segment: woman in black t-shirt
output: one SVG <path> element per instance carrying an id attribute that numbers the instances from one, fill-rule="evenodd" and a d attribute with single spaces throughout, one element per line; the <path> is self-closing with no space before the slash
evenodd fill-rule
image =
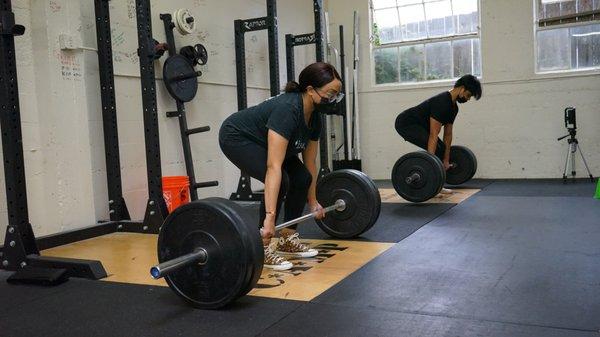
<path id="1" fill-rule="evenodd" d="M 317 255 L 317 251 L 301 243 L 294 227 L 283 229 L 276 248 L 271 247 L 270 241 L 274 234 L 275 221 L 285 198 L 284 215 L 285 221 L 301 216 L 307 201 L 311 211 L 321 211 L 317 218 L 321 218 L 325 215 L 316 199 L 316 186 L 317 174 L 316 159 L 321 128 L 321 117 L 319 111 L 340 101 L 344 95 L 340 93 L 342 84 L 339 74 L 331 64 L 316 62 L 307 67 L 299 74 L 299 83 L 293 82 L 288 83 L 283 94 L 273 97 L 258 105 L 235 113 L 224 121 L 219 132 L 219 141 L 221 149 L 228 159 L 242 171 L 265 184 L 264 200 L 261 202 L 259 227 L 262 227 L 262 235 L 265 254 L 265 267 L 280 270 L 290 269 L 293 265 L 280 255 L 309 258 Z M 302 153 L 302 162 L 297 156 Z"/>

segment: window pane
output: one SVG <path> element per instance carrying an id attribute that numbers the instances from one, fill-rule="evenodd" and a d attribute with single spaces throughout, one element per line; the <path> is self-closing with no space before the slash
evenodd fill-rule
<path id="1" fill-rule="evenodd" d="M 560 3 L 561 5 L 561 15 L 577 14 L 576 13 L 576 0 L 573 0 L 569 1 L 564 1 Z"/>
<path id="2" fill-rule="evenodd" d="M 374 19 L 377 24 L 379 32 L 380 43 L 387 43 L 401 41 L 401 35 L 399 27 L 399 21 L 397 8 L 393 7 L 395 8 L 389 9 L 378 10 L 374 11 Z"/>
<path id="3" fill-rule="evenodd" d="M 579 12 L 583 12 L 593 10 L 593 0 L 579 0 L 578 2 L 578 6 L 577 11 Z"/>
<path id="4" fill-rule="evenodd" d="M 452 0 L 453 12 L 455 18 L 457 33 L 461 34 L 468 33 L 477 32 L 478 22 L 479 18 L 478 17 L 477 0 Z"/>
<path id="5" fill-rule="evenodd" d="M 452 17 L 451 1 L 447 0 L 441 0 L 443 1 L 430 2 L 425 4 L 425 8 L 429 37 L 436 37 L 454 34 L 454 27 Z"/>
<path id="6" fill-rule="evenodd" d="M 441 42 L 437 43 L 426 44 L 426 60 L 427 68 L 426 70 L 427 80 L 445 79 L 452 78 L 452 48 L 450 42 Z"/>
<path id="7" fill-rule="evenodd" d="M 480 40 L 478 39 L 473 39 L 473 68 L 473 72 L 472 74 L 479 77 L 482 75 L 481 64 L 481 57 Z"/>
<path id="8" fill-rule="evenodd" d="M 539 19 L 552 18 L 565 15 L 574 14 L 578 12 L 585 11 L 581 9 L 588 6 L 591 10 L 591 2 L 596 1 L 597 0 L 539 0 L 538 5 L 539 14 L 538 12 Z M 590 2 L 589 4 L 585 4 L 584 2 Z"/>
<path id="9" fill-rule="evenodd" d="M 538 11 L 537 16 L 538 20 L 544 19 L 545 17 L 545 12 L 544 7 L 539 0 L 537 4 L 538 5 L 537 8 Z"/>
<path id="10" fill-rule="evenodd" d="M 400 47 L 400 77 L 402 82 L 415 82 L 424 80 L 424 60 L 423 45 L 413 45 L 415 46 Z"/>
<path id="11" fill-rule="evenodd" d="M 569 69 L 571 63 L 570 56 L 570 52 L 569 29 L 567 28 L 542 31 L 537 32 L 538 54 L 538 70 L 543 71 L 560 70 Z"/>
<path id="12" fill-rule="evenodd" d="M 384 49 L 380 49 L 374 50 L 375 66 L 376 84 L 393 83 L 398 81 L 398 48 L 386 48 Z"/>
<path id="13" fill-rule="evenodd" d="M 473 45 L 472 40 L 459 40 L 452 42 L 454 63 L 453 68 L 453 77 L 459 77 L 466 74 L 473 74 Z"/>
<path id="14" fill-rule="evenodd" d="M 457 40 L 452 43 L 454 61 L 453 74 L 455 78 L 468 74 L 472 74 L 476 76 L 481 76 L 481 69 L 479 39 L 469 39 L 467 40 Z"/>
<path id="15" fill-rule="evenodd" d="M 420 0 L 397 0 L 397 3 L 399 7 L 409 5 L 417 4 L 421 4 L 423 2 Z"/>
<path id="16" fill-rule="evenodd" d="M 372 0 L 373 8 L 376 9 L 387 8 L 396 6 L 396 0 Z"/>
<path id="17" fill-rule="evenodd" d="M 571 65 L 573 69 L 595 67 L 600 66 L 600 25 L 592 25 L 588 26 L 576 27 L 571 28 L 571 55 L 572 63 Z"/>
<path id="18" fill-rule="evenodd" d="M 546 1 L 542 0 L 542 8 L 543 14 L 544 15 L 539 18 L 551 18 L 555 17 L 560 16 L 560 2 L 553 1 L 555 2 Z"/>
<path id="19" fill-rule="evenodd" d="M 424 10 L 422 3 L 418 5 L 413 5 L 399 8 L 402 36 L 403 40 L 421 39 L 427 37 L 426 25 L 425 21 Z"/>

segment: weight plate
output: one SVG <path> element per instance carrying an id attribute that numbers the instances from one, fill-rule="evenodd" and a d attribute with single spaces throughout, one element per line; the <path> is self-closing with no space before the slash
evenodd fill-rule
<path id="1" fill-rule="evenodd" d="M 395 191 L 403 198 L 412 202 L 424 202 L 434 197 L 441 191 L 446 177 L 442 162 L 435 156 L 423 151 L 407 153 L 399 159 L 395 164 L 392 171 L 392 181 Z M 416 173 L 421 178 L 411 182 L 407 182 L 406 178 Z"/>
<path id="2" fill-rule="evenodd" d="M 185 9 L 178 9 L 173 13 L 172 17 L 174 21 L 175 26 L 181 35 L 187 35 L 193 33 L 195 30 L 196 25 L 195 24 L 195 20 L 189 10 Z"/>
<path id="3" fill-rule="evenodd" d="M 247 210 L 234 202 L 227 199 L 214 197 L 214 198 L 203 199 L 207 201 L 221 204 L 229 213 L 232 217 L 239 217 L 241 221 L 245 224 L 248 231 L 248 237 L 251 239 L 248 243 L 253 249 L 252 265 L 246 278 L 248 287 L 241 290 L 237 297 L 241 297 L 245 295 L 255 287 L 262 273 L 264 261 L 264 251 L 258 225 L 257 223 L 252 221 Z"/>
<path id="4" fill-rule="evenodd" d="M 459 185 L 465 183 L 473 177 L 477 168 L 477 162 L 476 157 L 471 150 L 463 146 L 452 146 L 450 152 L 450 162 L 455 164 L 457 166 L 446 171 L 446 183 L 453 185 Z"/>
<path id="5" fill-rule="evenodd" d="M 204 248 L 209 255 L 205 265 L 192 265 L 184 267 L 167 275 L 165 279 L 170 288 L 178 295 L 197 308 L 210 309 L 222 308 L 240 296 L 243 291 L 254 285 L 248 276 L 257 263 L 262 265 L 263 258 L 257 259 L 255 253 L 255 244 L 261 240 L 256 233 L 253 237 L 241 217 L 233 215 L 230 209 L 219 203 L 202 200 L 186 204 L 178 208 L 168 216 L 163 225 L 159 234 L 158 245 L 158 256 L 159 262 L 167 261 L 188 253 L 199 247 Z"/>
<path id="6" fill-rule="evenodd" d="M 333 204 L 339 199 L 343 199 L 346 203 L 346 208 L 342 211 L 335 210 L 326 214 L 325 219 L 315 220 L 322 230 L 333 237 L 344 239 L 356 237 L 360 235 L 373 226 L 379 215 L 381 205 L 381 201 L 379 193 L 372 180 L 363 173 L 356 170 L 347 169 L 345 170 L 339 170 L 328 174 L 320 180 L 317 185 L 317 198 L 320 204 L 324 206 L 328 206 Z"/>
<path id="7" fill-rule="evenodd" d="M 200 44 L 196 44 L 194 47 L 196 56 L 197 56 L 199 65 L 205 65 L 208 61 L 208 53 L 204 45 Z"/>
<path id="8" fill-rule="evenodd" d="M 371 191 L 369 195 L 375 196 L 375 202 L 376 208 L 374 209 L 373 216 L 369 230 L 376 222 L 380 214 L 381 206 L 381 198 L 379 190 L 371 178 L 366 175 L 366 174 L 359 170 L 354 170 L 357 177 L 361 177 L 365 183 L 369 187 Z"/>
<path id="9" fill-rule="evenodd" d="M 186 57 L 177 54 L 169 57 L 165 60 L 163 67 L 163 81 L 169 93 L 173 98 L 182 102 L 189 102 L 195 97 L 198 87 L 197 76 L 195 76 L 195 70 Z M 187 75 L 193 75 L 192 77 L 185 79 L 178 80 L 175 78 Z"/>

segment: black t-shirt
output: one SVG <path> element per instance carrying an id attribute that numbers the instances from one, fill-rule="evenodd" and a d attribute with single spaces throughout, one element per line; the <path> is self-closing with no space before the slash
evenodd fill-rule
<path id="1" fill-rule="evenodd" d="M 224 121 L 223 126 L 229 130 L 229 134 L 233 133 L 237 136 L 256 143 L 266 148 L 268 131 L 270 129 L 287 139 L 289 143 L 286 156 L 294 155 L 303 151 L 307 147 L 309 140 L 316 141 L 319 139 L 321 128 L 320 114 L 314 111 L 307 126 L 305 121 L 302 97 L 300 93 L 284 93 L 271 98 L 257 105 L 240 111 L 233 114 Z"/>
<path id="2" fill-rule="evenodd" d="M 402 125 L 408 125 L 417 124 L 422 126 L 429 130 L 430 128 L 430 117 L 438 121 L 443 125 L 449 124 L 453 124 L 459 109 L 456 103 L 453 103 L 450 92 L 446 91 L 441 93 L 426 100 L 416 106 L 406 110 L 400 114 L 399 118 Z"/>

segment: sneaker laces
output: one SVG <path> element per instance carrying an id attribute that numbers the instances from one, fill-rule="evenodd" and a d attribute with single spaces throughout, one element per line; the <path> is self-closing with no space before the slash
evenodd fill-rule
<path id="1" fill-rule="evenodd" d="M 264 249 L 265 260 L 265 264 L 275 265 L 279 265 L 284 263 L 288 261 L 276 253 L 275 252 L 270 246 L 265 246 Z"/>
<path id="2" fill-rule="evenodd" d="M 307 251 L 310 249 L 308 245 L 304 244 L 300 241 L 299 234 L 300 233 L 294 233 L 286 238 L 287 243 L 292 246 L 292 247 L 298 251 Z"/>

